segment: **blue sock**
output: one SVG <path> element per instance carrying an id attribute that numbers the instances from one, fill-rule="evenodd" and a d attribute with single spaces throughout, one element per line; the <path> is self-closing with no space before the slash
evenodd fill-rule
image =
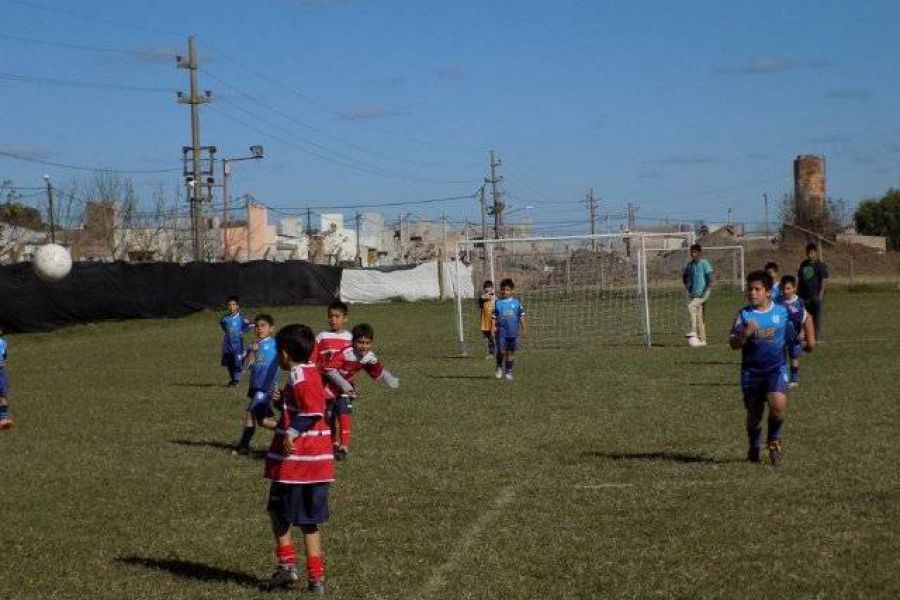
<path id="1" fill-rule="evenodd" d="M 8 410 L 8 405 L 3 404 L 5 405 L 0 405 L 0 419 L 4 419 L 8 418 L 9 411 Z"/>
<path id="2" fill-rule="evenodd" d="M 513 372 L 514 366 L 514 362 L 512 359 L 508 359 L 506 363 L 506 372 L 511 374 Z"/>
<path id="3" fill-rule="evenodd" d="M 784 419 L 776 419 L 769 415 L 768 422 L 768 434 L 767 441 L 772 442 L 770 441 L 781 440 L 782 430 Z"/>
<path id="4" fill-rule="evenodd" d="M 790 369 L 790 381 L 794 382 L 798 382 L 799 370 L 799 366 L 791 366 Z"/>
<path id="5" fill-rule="evenodd" d="M 749 447 L 752 448 L 759 449 L 761 444 L 761 440 L 762 430 L 760 426 L 756 428 L 747 430 Z"/>
<path id="6" fill-rule="evenodd" d="M 503 364 L 503 357 L 501 353 L 497 353 L 496 358 L 496 364 L 497 368 L 502 368 Z"/>

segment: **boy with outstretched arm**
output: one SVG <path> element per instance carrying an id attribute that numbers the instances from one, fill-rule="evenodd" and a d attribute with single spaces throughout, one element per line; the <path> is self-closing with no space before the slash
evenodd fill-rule
<path id="1" fill-rule="evenodd" d="M 279 367 L 274 336 L 274 318 L 267 314 L 258 314 L 254 320 L 255 332 L 257 338 L 247 355 L 246 363 L 249 367 L 249 384 L 248 395 L 249 401 L 244 414 L 242 434 L 232 453 L 239 455 L 248 455 L 250 450 L 250 442 L 255 432 L 256 424 L 266 417 L 271 415 L 271 402 L 272 394 L 276 387 Z"/>
<path id="2" fill-rule="evenodd" d="M 487 357 L 492 359 L 496 354 L 496 349 L 494 336 L 493 313 L 495 301 L 496 301 L 493 281 L 489 280 L 484 280 L 482 288 L 482 292 L 478 300 L 479 318 L 479 329 L 484 337 L 486 338 L 488 351 Z"/>
<path id="3" fill-rule="evenodd" d="M 267 506 L 276 543 L 277 568 L 264 588 L 268 591 L 301 586 L 297 568 L 297 558 L 291 532 L 295 525 L 302 531 L 306 559 L 307 591 L 318 594 L 325 593 L 325 568 L 320 527 L 329 518 L 328 499 L 330 483 L 334 481 L 334 466 L 330 432 L 325 416 L 325 393 L 320 369 L 309 361 L 315 346 L 315 335 L 308 326 L 292 323 L 280 329 L 275 337 L 279 367 L 289 373 L 288 380 L 277 400 L 278 416 L 262 419 L 261 425 L 275 431 L 266 459 L 265 478 L 272 482 Z"/>
<path id="4" fill-rule="evenodd" d="M 793 388 L 799 386 L 799 374 L 800 358 L 802 354 L 804 341 L 815 338 L 814 320 L 806 309 L 803 301 L 796 293 L 796 279 L 790 275 L 785 275 L 780 282 L 782 291 L 781 302 L 788 310 L 792 317 L 791 322 L 802 324 L 800 329 L 794 328 L 787 345 L 788 356 L 790 360 L 788 386 Z"/>
<path id="5" fill-rule="evenodd" d="M 495 302 L 494 313 L 494 323 L 497 348 L 496 362 L 497 366 L 495 376 L 498 380 L 504 377 L 509 381 L 513 380 L 514 354 L 517 349 L 519 336 L 525 332 L 525 312 L 519 300 L 513 296 L 515 286 L 512 279 L 506 278 L 501 281 L 500 288 L 500 299 Z"/>
<path id="6" fill-rule="evenodd" d="M 324 374 L 325 370 L 331 368 L 335 360 L 339 360 L 340 353 L 352 344 L 352 333 L 346 329 L 349 318 L 349 305 L 337 299 L 327 307 L 327 314 L 328 330 L 319 333 L 316 337 L 316 346 L 311 362 L 317 364 Z M 330 424 L 335 445 L 340 438 L 340 423 L 337 417 L 334 404 L 336 397 L 328 396 L 326 407 L 326 417 Z"/>
<path id="7" fill-rule="evenodd" d="M 752 463 L 760 463 L 762 427 L 761 420 L 768 405 L 767 447 L 772 466 L 781 466 L 783 450 L 782 430 L 787 408 L 785 360 L 786 348 L 793 327 L 799 327 L 801 323 L 792 323 L 790 314 L 784 306 L 772 302 L 769 296 L 773 283 L 771 277 L 763 270 L 751 272 L 747 278 L 749 304 L 739 311 L 732 326 L 730 341 L 731 349 L 742 351 L 741 374 L 741 386 L 747 417 L 748 452 L 747 460 Z M 815 340 L 811 337 L 807 341 L 808 351 L 812 350 Z"/>
<path id="8" fill-rule="evenodd" d="M 327 392 L 333 399 L 333 419 L 339 422 L 339 437 L 334 439 L 334 454 L 336 460 L 345 460 L 348 456 L 351 434 L 353 402 L 357 395 L 352 379 L 360 370 L 364 370 L 373 380 L 382 382 L 391 388 L 399 388 L 399 380 L 388 371 L 372 350 L 374 338 L 374 330 L 371 325 L 363 323 L 352 328 L 352 345 L 346 348 L 331 362 L 331 366 L 324 371 L 327 384 Z"/>
<path id="9" fill-rule="evenodd" d="M 240 313 L 239 300 L 237 296 L 229 296 L 227 300 L 227 311 L 220 319 L 220 326 L 224 333 L 221 349 L 221 366 L 226 367 L 229 374 L 229 381 L 227 385 L 231 387 L 238 385 L 244 361 L 244 344 L 243 335 L 253 327 L 252 323 Z"/>

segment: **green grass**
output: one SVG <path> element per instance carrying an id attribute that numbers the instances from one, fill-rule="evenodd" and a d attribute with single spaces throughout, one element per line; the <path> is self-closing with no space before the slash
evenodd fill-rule
<path id="1" fill-rule="evenodd" d="M 353 320 L 374 323 L 381 355 L 403 383 L 397 392 L 365 382 L 357 407 L 351 461 L 339 465 L 325 537 L 331 594 L 335 598 L 887 598 L 900 596 L 900 419 L 896 383 L 900 354 L 897 291 L 851 293 L 835 290 L 826 308 L 826 343 L 803 361 L 802 387 L 792 394 L 786 430 L 786 464 L 781 470 L 744 464 L 744 415 L 736 384 L 739 358 L 724 343 L 739 297 L 716 296 L 709 305 L 709 330 L 719 341 L 704 349 L 687 349 L 681 342 L 650 350 L 583 342 L 576 351 L 527 349 L 520 357 L 516 382 L 495 382 L 490 360 L 456 358 L 450 306 L 428 303 L 353 307 Z M 0 434 L 0 598 L 260 598 L 255 586 L 272 568 L 273 546 L 264 509 L 266 490 L 260 458 L 232 458 L 222 446 L 236 440 L 246 391 L 223 388 L 224 370 L 217 366 L 219 337 L 215 314 L 205 313 L 184 319 L 100 324 L 9 338 L 14 430 Z M 281 324 L 296 320 L 319 325 L 325 319 L 321 308 L 271 309 Z"/>

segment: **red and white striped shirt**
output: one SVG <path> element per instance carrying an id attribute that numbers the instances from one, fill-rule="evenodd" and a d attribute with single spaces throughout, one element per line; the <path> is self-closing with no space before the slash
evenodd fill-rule
<path id="1" fill-rule="evenodd" d="M 329 368 L 333 359 L 346 348 L 352 344 L 352 334 L 348 331 L 333 332 L 329 331 L 325 331 L 318 334 L 316 338 L 316 344 L 311 361 L 322 369 Z"/>
<path id="2" fill-rule="evenodd" d="M 331 358 L 328 369 L 333 369 L 350 383 L 354 375 L 363 369 L 374 380 L 380 379 L 385 370 L 384 365 L 373 352 L 369 351 L 364 356 L 359 356 L 350 345 Z M 326 394 L 330 397 L 340 396 L 342 392 L 339 386 L 332 382 L 328 382 L 326 386 Z"/>

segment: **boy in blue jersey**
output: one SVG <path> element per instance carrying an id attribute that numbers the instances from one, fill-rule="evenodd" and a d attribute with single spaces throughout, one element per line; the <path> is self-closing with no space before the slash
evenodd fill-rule
<path id="1" fill-rule="evenodd" d="M 770 294 L 770 298 L 775 303 L 781 303 L 782 291 L 780 283 L 781 279 L 779 266 L 774 262 L 767 262 L 764 266 L 764 270 L 769 274 L 773 281 L 773 285 Z"/>
<path id="2" fill-rule="evenodd" d="M 0 430 L 9 430 L 13 425 L 13 421 L 9 417 L 9 410 L 7 398 L 7 380 L 6 363 L 8 352 L 7 342 L 0 337 Z M 4 334 L 1 328 L 0 330 L 0 335 Z"/>
<path id="3" fill-rule="evenodd" d="M 796 293 L 796 279 L 790 275 L 785 275 L 780 282 L 782 291 L 781 302 L 788 310 L 792 317 L 792 322 L 800 322 L 803 328 L 792 331 L 787 347 L 788 355 L 790 362 L 790 374 L 788 387 L 797 387 L 799 383 L 799 374 L 800 358 L 802 354 L 803 341 L 815 338 L 814 320 L 806 309 L 803 301 Z"/>
<path id="4" fill-rule="evenodd" d="M 772 302 L 769 296 L 773 283 L 771 277 L 763 270 L 752 272 L 747 278 L 749 305 L 739 311 L 731 328 L 730 348 L 742 350 L 741 383 L 744 404 L 747 411 L 747 430 L 749 446 L 746 460 L 752 463 L 760 463 L 761 439 L 761 420 L 768 404 L 768 416 L 767 448 L 772 465 L 779 466 L 782 461 L 782 429 L 787 407 L 786 367 L 785 363 L 786 347 L 793 331 L 799 330 L 800 322 L 791 322 L 792 317 L 786 307 Z M 814 338 L 807 338 L 807 350 L 811 352 L 815 342 Z"/>
<path id="5" fill-rule="evenodd" d="M 237 296 L 230 296 L 227 300 L 227 313 L 220 318 L 220 326 L 224 333 L 221 350 L 221 366 L 228 368 L 229 378 L 228 386 L 236 386 L 239 382 L 244 360 L 244 347 L 243 334 L 254 325 L 240 313 L 239 300 Z"/>
<path id="6" fill-rule="evenodd" d="M 495 301 L 493 315 L 497 353 L 496 358 L 497 369 L 495 375 L 497 379 L 505 378 L 511 381 L 513 377 L 514 362 L 513 357 L 517 348 L 519 335 L 525 333 L 525 312 L 519 300 L 513 296 L 515 286 L 512 279 L 506 278 L 501 281 L 500 288 L 500 299 Z"/>
<path id="7" fill-rule="evenodd" d="M 705 305 L 709 298 L 714 277 L 714 269 L 707 259 L 702 258 L 702 245 L 695 244 L 690 247 L 690 254 L 691 260 L 685 265 L 682 276 L 682 281 L 689 296 L 688 309 L 690 321 L 690 329 L 687 335 L 689 345 L 696 347 L 706 345 L 705 315 Z"/>
<path id="8" fill-rule="evenodd" d="M 277 385 L 278 365 L 274 331 L 274 320 L 268 313 L 255 316 L 254 323 L 257 340 L 247 354 L 246 363 L 249 367 L 250 380 L 248 394 L 249 402 L 245 411 L 242 434 L 233 452 L 238 455 L 249 455 L 250 444 L 257 423 L 274 414 L 271 409 L 271 396 Z"/>

